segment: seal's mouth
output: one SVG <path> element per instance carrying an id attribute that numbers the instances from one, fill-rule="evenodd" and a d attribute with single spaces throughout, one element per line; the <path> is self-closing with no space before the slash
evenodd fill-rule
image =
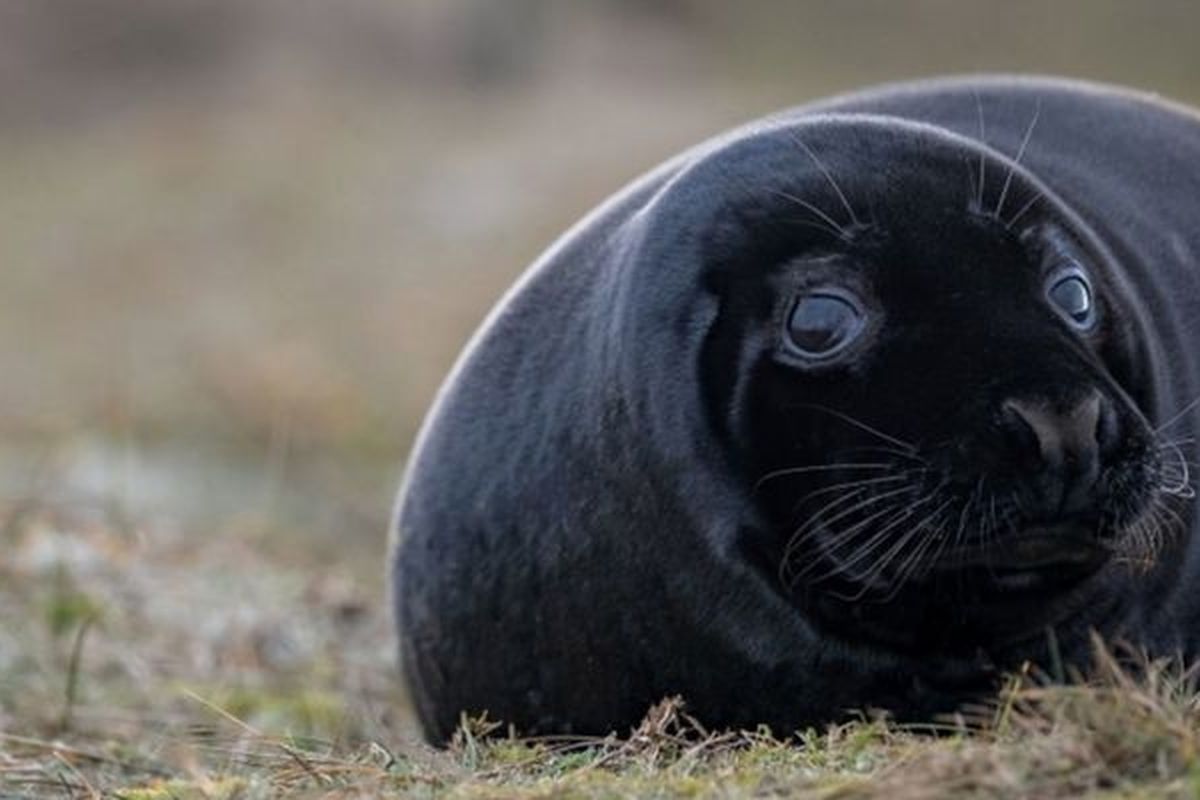
<path id="1" fill-rule="evenodd" d="M 985 572 L 992 581 L 1007 588 L 1025 588 L 1053 579 L 1069 578 L 1094 570 L 1108 558 L 1110 552 L 1088 527 L 1076 524 L 1032 525 L 1018 532 L 981 545 L 964 546 L 943 554 L 935 568 L 939 571 L 979 570 Z"/>

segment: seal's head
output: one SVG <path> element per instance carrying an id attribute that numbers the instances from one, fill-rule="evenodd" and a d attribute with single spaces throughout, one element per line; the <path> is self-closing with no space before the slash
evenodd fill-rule
<path id="1" fill-rule="evenodd" d="M 704 347 L 705 404 L 778 536 L 765 551 L 794 598 L 814 612 L 853 616 L 868 636 L 901 642 L 945 638 L 962 647 L 1020 637 L 1053 620 L 1057 603 L 1130 562 L 1152 561 L 1174 520 L 1169 500 L 1186 486 L 1183 463 L 1156 435 L 1143 410 L 1153 408 L 1137 319 L 1119 265 L 1083 221 L 1011 158 L 939 131 L 865 117 L 830 117 L 764 134 L 791 157 L 794 168 L 743 190 L 763 198 L 755 204 L 738 197 L 736 219 L 717 227 L 706 277 L 720 309 Z"/>

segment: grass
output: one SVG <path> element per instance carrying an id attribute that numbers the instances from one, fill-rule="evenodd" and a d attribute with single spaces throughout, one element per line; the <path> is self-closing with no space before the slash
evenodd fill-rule
<path id="1" fill-rule="evenodd" d="M 961 720 L 936 734 L 900 729 L 883 721 L 863 721 L 808 731 L 786 742 L 764 732 L 708 732 L 676 697 L 662 701 L 628 737 L 517 739 L 485 719 L 465 720 L 447 751 L 436 752 L 413 744 L 394 748 L 376 740 L 341 746 L 316 739 L 266 734 L 213 703 L 195 698 L 210 715 L 209 724 L 161 735 L 152 747 L 144 734 L 133 741 L 68 735 L 52 738 L 0 735 L 0 789 L 16 794 L 55 790 L 79 797 L 160 798 L 358 797 L 537 798 L 715 797 L 858 798 L 1130 797 L 1194 797 L 1200 789 L 1200 702 L 1180 672 L 1165 664 L 1144 665 L 1135 676 L 1100 649 L 1099 672 L 1089 681 L 1067 686 L 1042 684 L 1027 677 L 1014 680 L 993 706 L 971 724 Z"/>

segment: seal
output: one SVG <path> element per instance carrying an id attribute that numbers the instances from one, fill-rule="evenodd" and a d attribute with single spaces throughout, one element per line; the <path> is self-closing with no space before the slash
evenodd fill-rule
<path id="1" fill-rule="evenodd" d="M 445 741 L 464 712 L 506 721 L 525 734 L 627 731 L 662 696 L 681 695 L 696 718 L 714 727 L 767 725 L 780 734 L 842 718 L 854 709 L 881 709 L 905 721 L 929 720 L 995 688 L 999 675 L 1026 662 L 1087 664 L 1091 633 L 1191 659 L 1200 651 L 1200 550 L 1190 478 L 1200 393 L 1200 117 L 1186 108 L 1126 90 L 1045 78 L 977 77 L 889 86 L 786 111 L 701 144 L 644 177 L 584 219 L 536 262 L 487 319 L 444 385 L 418 439 L 398 500 L 391 574 L 402 664 L 424 731 L 433 742 Z"/>

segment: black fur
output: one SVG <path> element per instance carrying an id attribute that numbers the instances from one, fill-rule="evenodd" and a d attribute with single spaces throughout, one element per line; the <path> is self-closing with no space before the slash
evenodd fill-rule
<path id="1" fill-rule="evenodd" d="M 463 712 L 487 712 L 526 733 L 626 731 L 657 699 L 678 693 L 708 726 L 770 725 L 782 734 L 868 707 L 923 721 L 991 688 L 1002 670 L 1046 658 L 1050 639 L 1069 662 L 1084 662 L 1090 629 L 1166 654 L 1200 656 L 1200 544 L 1194 541 L 1195 504 L 1184 471 L 1196 458 L 1194 401 L 1200 394 L 1200 119 L 1190 111 L 1130 92 L 1056 80 L 988 78 L 908 84 L 841 98 L 778 115 L 705 143 L 657 169 L 588 217 L 551 249 L 499 305 L 449 378 L 422 432 L 399 501 L 392 578 L 404 670 L 427 736 L 444 741 Z M 862 307 L 864 331 L 837 357 L 816 363 L 788 343 L 787 324 L 796 299 L 824 286 L 845 292 Z M 1096 323 L 1084 331 L 1055 307 L 1046 287 L 1065 263 L 1090 281 Z"/>

